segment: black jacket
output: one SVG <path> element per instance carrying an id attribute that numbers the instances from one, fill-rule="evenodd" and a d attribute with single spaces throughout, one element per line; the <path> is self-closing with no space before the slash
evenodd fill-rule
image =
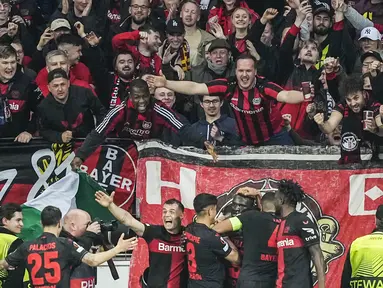
<path id="1" fill-rule="evenodd" d="M 222 142 L 217 141 L 215 145 L 222 146 L 238 146 L 243 145 L 238 133 L 236 125 L 236 121 L 232 118 L 231 118 L 226 115 L 221 115 L 221 117 L 213 123 L 217 126 L 218 130 L 219 128 L 220 133 L 224 138 Z M 195 134 L 194 139 L 198 139 L 203 138 L 207 141 L 213 142 L 214 141 L 210 135 L 211 130 L 214 124 L 209 123 L 205 120 L 200 120 L 191 126 L 191 133 Z M 200 148 L 204 148 L 204 144 L 199 141 L 197 143 L 193 142 L 187 143 L 183 143 L 185 144 L 194 146 Z"/>
<path id="2" fill-rule="evenodd" d="M 61 136 L 67 130 L 72 131 L 74 138 L 85 137 L 95 126 L 93 115 L 94 117 L 95 115 L 97 124 L 101 122 L 106 113 L 106 109 L 102 105 L 97 97 L 95 97 L 91 90 L 86 88 L 72 85 L 69 89 L 69 96 L 67 102 L 64 104 L 58 103 L 50 93 L 37 108 L 41 136 L 47 140 L 54 143 L 63 143 Z"/>
<path id="3" fill-rule="evenodd" d="M 99 236 L 96 234 L 92 232 L 86 231 L 85 232 L 82 236 L 77 238 L 73 236 L 68 232 L 63 229 L 62 230 L 59 236 L 60 237 L 67 238 L 72 240 L 74 241 L 81 246 L 86 250 L 89 251 L 93 245 L 94 242 L 96 242 Z"/>
<path id="4" fill-rule="evenodd" d="M 0 126 L 0 137 L 15 137 L 22 132 L 26 131 L 32 134 L 36 131 L 36 124 L 34 116 L 30 121 L 31 111 L 35 111 L 38 101 L 38 93 L 36 93 L 36 85 L 33 84 L 31 79 L 21 71 L 20 66 L 14 77 L 7 83 L 0 83 L 0 86 L 7 86 L 8 91 L 3 96 L 0 91 L 0 98 L 7 98 L 9 103 L 12 116 L 12 121 Z"/>

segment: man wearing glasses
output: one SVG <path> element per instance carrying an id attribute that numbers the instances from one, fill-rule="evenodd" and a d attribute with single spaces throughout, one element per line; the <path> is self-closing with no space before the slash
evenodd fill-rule
<path id="1" fill-rule="evenodd" d="M 64 217 L 64 221 L 63 228 L 59 236 L 64 238 L 68 238 L 82 246 L 85 250 L 89 251 L 92 247 L 93 243 L 99 236 L 97 235 L 101 233 L 101 228 L 99 222 L 92 222 L 90 215 L 86 211 L 78 209 L 73 209 L 68 212 Z M 85 287 L 80 283 L 83 281 L 87 281 L 87 283 L 93 283 L 93 287 L 95 286 L 96 270 L 95 268 L 91 267 L 84 263 L 83 263 L 78 266 L 72 268 L 70 281 L 71 285 L 70 287 Z"/>
<path id="2" fill-rule="evenodd" d="M 202 137 L 204 136 L 207 141 L 216 145 L 227 146 L 238 146 L 242 145 L 241 139 L 240 139 L 236 125 L 236 121 L 224 114 L 221 114 L 221 108 L 223 104 L 223 99 L 218 96 L 213 96 L 206 95 L 204 96 L 200 96 L 200 104 L 205 114 L 205 119 L 200 120 L 192 125 L 192 133 Z M 201 142 L 196 143 L 190 143 L 188 144 L 200 148 Z M 193 139 L 200 139 L 200 137 L 193 137 Z"/>

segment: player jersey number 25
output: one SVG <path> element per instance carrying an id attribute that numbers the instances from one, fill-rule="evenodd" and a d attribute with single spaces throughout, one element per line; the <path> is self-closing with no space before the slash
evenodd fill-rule
<path id="1" fill-rule="evenodd" d="M 61 269 L 59 263 L 57 262 L 58 258 L 58 251 L 49 251 L 42 254 L 43 255 L 36 253 L 32 253 L 28 255 L 27 259 L 27 263 L 32 266 L 30 277 L 31 277 L 31 281 L 34 286 L 40 286 L 48 283 L 53 285 L 59 283 L 61 276 Z"/>

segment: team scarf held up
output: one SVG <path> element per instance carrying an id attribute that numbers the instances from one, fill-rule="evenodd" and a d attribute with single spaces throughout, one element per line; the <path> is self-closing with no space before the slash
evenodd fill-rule
<path id="1" fill-rule="evenodd" d="M 126 87 L 123 90 L 124 86 L 119 76 L 116 74 L 114 77 L 114 83 L 112 88 L 112 92 L 109 104 L 109 109 L 111 109 L 121 104 L 125 99 L 128 94 L 128 92 L 130 85 L 130 81 L 126 83 Z"/>
<path id="2" fill-rule="evenodd" d="M 176 62 L 179 57 L 181 62 L 181 67 L 185 73 L 191 69 L 190 56 L 190 47 L 187 41 L 185 40 L 184 40 L 179 49 L 179 52 L 177 53 L 177 57 L 174 57 L 171 61 L 171 65 L 174 66 L 176 65 Z M 169 45 L 169 44 L 168 40 L 165 40 L 164 48 L 162 54 L 162 59 L 163 57 L 165 52 Z"/>

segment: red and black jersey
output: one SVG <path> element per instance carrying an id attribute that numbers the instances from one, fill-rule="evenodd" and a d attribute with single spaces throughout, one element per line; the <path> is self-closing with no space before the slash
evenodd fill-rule
<path id="1" fill-rule="evenodd" d="M 236 288 L 237 286 L 237 282 L 240 272 L 240 267 L 237 267 L 233 265 L 228 261 L 225 262 L 226 267 L 226 271 L 225 288 Z M 244 240 L 242 231 L 237 231 L 239 232 L 233 232 L 228 235 L 228 236 L 230 240 L 235 246 L 242 257 L 243 257 L 244 253 Z"/>
<path id="2" fill-rule="evenodd" d="M 262 143 L 268 140 L 274 135 L 281 131 L 283 122 L 281 114 L 276 105 L 278 93 L 284 89 L 274 83 L 266 81 L 263 77 L 256 76 L 256 82 L 255 87 L 247 91 L 242 91 L 237 85 L 234 90 L 230 89 L 230 81 L 227 79 L 219 79 L 211 81 L 207 83 L 209 94 L 223 97 L 230 102 L 237 124 L 239 132 L 243 142 L 249 145 L 253 145 Z"/>
<path id="3" fill-rule="evenodd" d="M 381 104 L 369 98 L 365 107 L 362 111 L 355 116 L 359 118 L 362 128 L 363 112 L 365 110 L 371 111 L 373 112 L 373 116 L 374 118 L 379 115 L 379 111 Z M 345 100 L 343 100 L 333 108 L 335 109 L 333 110 L 337 111 L 342 114 L 344 118 L 346 118 L 355 115 L 355 113 L 350 109 Z"/>
<path id="4" fill-rule="evenodd" d="M 242 231 L 244 239 L 244 255 L 240 272 L 239 279 L 241 280 L 266 282 L 275 281 L 277 277 L 277 258 L 276 237 L 280 220 L 272 213 L 261 212 L 254 210 L 250 210 L 236 217 L 242 222 Z"/>
<path id="5" fill-rule="evenodd" d="M 320 244 L 320 236 L 317 224 L 312 221 L 307 215 L 296 211 L 294 211 L 286 217 L 282 219 L 277 236 L 278 260 L 278 273 L 277 288 L 294 288 L 298 287 L 303 288 L 313 288 L 313 281 L 311 271 L 311 257 L 308 248 L 313 245 Z"/>
<path id="6" fill-rule="evenodd" d="M 186 131 L 189 125 L 183 121 L 179 114 L 173 111 L 160 101 L 154 100 L 148 105 L 147 110 L 143 113 L 139 113 L 134 107 L 130 99 L 110 110 L 106 115 L 104 119 L 87 137 L 84 143 L 77 151 L 76 155 L 82 159 L 85 159 L 103 142 L 107 135 L 117 133 L 114 136 L 136 140 L 150 139 L 154 138 L 161 139 L 165 128 L 177 135 L 182 139 L 183 135 L 187 136 Z"/>
<path id="7" fill-rule="evenodd" d="M 182 228 L 180 233 L 176 234 L 170 234 L 163 226 L 146 224 L 144 233 L 142 237 L 147 242 L 149 250 L 149 262 L 148 287 L 159 288 L 181 288 L 186 287 L 187 278 L 186 255 L 185 251 L 182 245 L 182 234 L 184 229 Z"/>
<path id="8" fill-rule="evenodd" d="M 66 288 L 70 287 L 70 278 L 71 266 L 80 264 L 82 259 L 88 252 L 76 243 L 71 240 L 63 238 L 59 238 L 50 233 L 43 233 L 40 237 L 34 240 L 23 243 L 17 250 L 6 257 L 6 262 L 11 266 L 17 267 L 21 263 L 25 262 L 33 287 L 37 288 L 42 287 L 47 287 Z"/>
<path id="9" fill-rule="evenodd" d="M 213 230 L 209 228 L 204 224 L 196 223 L 192 223 L 187 226 L 185 234 L 186 238 L 186 249 L 188 261 L 188 267 L 189 275 L 188 288 L 223 288 L 225 277 L 225 267 L 223 262 L 224 258 L 230 254 L 232 250 L 228 243 L 217 233 Z"/>

